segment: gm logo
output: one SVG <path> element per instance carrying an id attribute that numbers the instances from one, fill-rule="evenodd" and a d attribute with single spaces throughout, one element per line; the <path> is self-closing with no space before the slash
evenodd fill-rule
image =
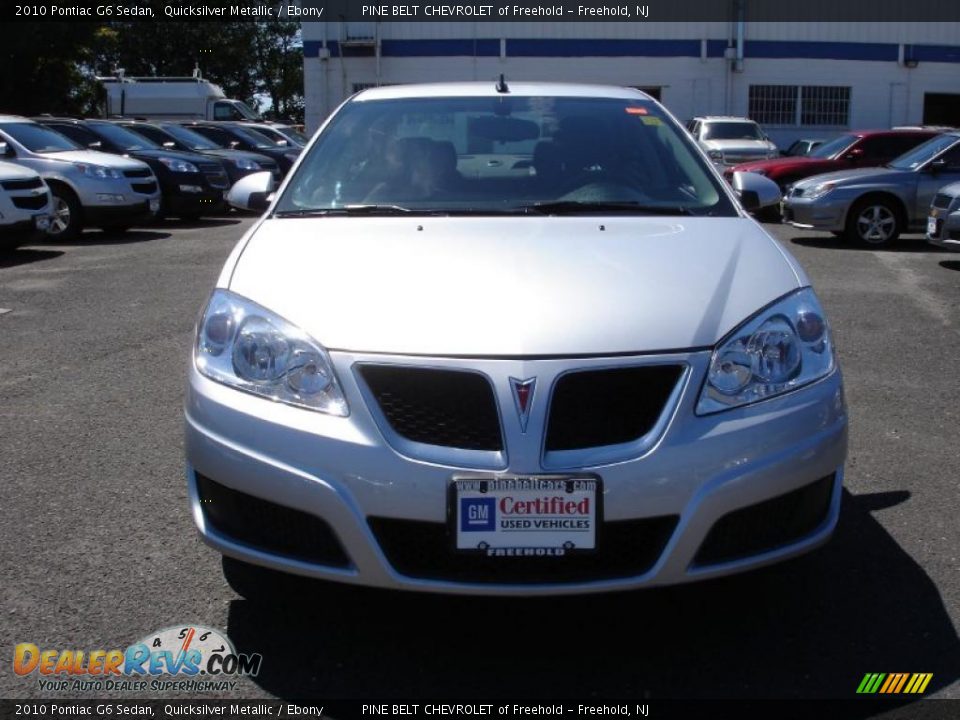
<path id="1" fill-rule="evenodd" d="M 495 498 L 461 498 L 460 511 L 460 528 L 461 532 L 476 531 L 495 531 Z"/>

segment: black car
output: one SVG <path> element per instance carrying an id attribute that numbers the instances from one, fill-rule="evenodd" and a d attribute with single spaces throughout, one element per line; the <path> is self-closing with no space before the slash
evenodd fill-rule
<path id="1" fill-rule="evenodd" d="M 158 145 L 169 148 L 214 157 L 222 161 L 229 178 L 230 186 L 246 175 L 256 172 L 269 171 L 279 180 L 280 171 L 276 161 L 262 154 L 221 147 L 207 138 L 191 129 L 172 122 L 122 119 L 113 121 L 114 123 L 143 136 Z"/>
<path id="2" fill-rule="evenodd" d="M 143 136 L 105 120 L 38 117 L 36 121 L 68 137 L 83 146 L 105 152 L 132 157 L 149 165 L 158 179 L 162 196 L 160 216 L 170 215 L 190 219 L 222 211 L 226 208 L 224 197 L 229 187 L 229 178 L 221 160 L 195 153 L 173 150 L 157 145 Z"/>
<path id="3" fill-rule="evenodd" d="M 185 121 L 180 124 L 196 131 L 224 148 L 233 148 L 267 155 L 277 162 L 284 177 L 299 156 L 300 148 L 280 147 L 271 139 L 252 128 L 245 127 L 243 123 L 198 121 Z"/>

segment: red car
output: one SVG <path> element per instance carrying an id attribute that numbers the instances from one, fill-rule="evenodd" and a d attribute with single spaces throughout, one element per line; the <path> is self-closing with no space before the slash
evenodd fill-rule
<path id="1" fill-rule="evenodd" d="M 878 130 L 854 131 L 840 136 L 822 144 L 806 156 L 781 158 L 745 163 L 726 169 L 724 175 L 729 182 L 734 171 L 745 171 L 759 173 L 778 183 L 782 193 L 791 184 L 801 179 L 824 173 L 858 167 L 873 167 L 883 165 L 925 141 L 939 134 L 937 130 L 922 129 Z"/>

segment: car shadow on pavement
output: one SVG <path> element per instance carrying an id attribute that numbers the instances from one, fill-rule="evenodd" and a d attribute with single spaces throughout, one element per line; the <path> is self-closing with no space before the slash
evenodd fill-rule
<path id="1" fill-rule="evenodd" d="M 8 250 L 0 250 L 0 268 L 7 268 L 55 258 L 64 254 L 63 251 L 42 250 L 23 248 Z"/>
<path id="2" fill-rule="evenodd" d="M 120 232 L 108 230 L 92 231 L 85 231 L 77 238 L 67 241 L 57 241 L 52 239 L 47 242 L 72 246 L 107 245 L 113 245 L 130 244 L 165 239 L 171 237 L 171 233 L 140 228 Z"/>
<path id="3" fill-rule="evenodd" d="M 283 698 L 515 698 L 596 700 L 603 698 L 852 698 L 866 672 L 933 672 L 927 695 L 959 678 L 960 644 L 935 584 L 870 513 L 908 500 L 909 492 L 852 496 L 845 490 L 842 516 L 836 535 L 824 549 L 785 564 L 730 578 L 662 589 L 603 595 L 518 599 L 445 596 L 379 591 L 297 582 L 283 590 L 275 603 L 234 600 L 229 608 L 228 633 L 240 652 L 264 655 L 260 674 L 252 680 L 270 693 Z M 886 710 L 913 701 L 920 696 L 892 696 Z M 866 705 L 853 704 L 850 718 L 871 716 Z"/>
<path id="4" fill-rule="evenodd" d="M 240 224 L 243 219 L 234 217 L 228 218 L 209 218 L 205 217 L 197 219 L 166 219 L 161 221 L 157 227 L 177 229 L 188 229 L 209 228 L 222 227 Z"/>
<path id="5" fill-rule="evenodd" d="M 929 243 L 920 235 L 913 237 L 909 236 L 905 238 L 901 237 L 894 243 L 886 246 L 874 247 L 851 242 L 845 239 L 832 236 L 803 236 L 791 238 L 789 242 L 806 247 L 837 250 L 887 252 L 932 253 L 942 252 L 943 251 Z"/>
<path id="6" fill-rule="evenodd" d="M 939 265 L 945 269 L 956 271 L 960 271 L 960 260 L 947 260 L 939 262 Z"/>

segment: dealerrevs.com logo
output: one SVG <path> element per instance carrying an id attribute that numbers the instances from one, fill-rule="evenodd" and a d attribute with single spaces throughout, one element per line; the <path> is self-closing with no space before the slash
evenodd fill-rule
<path id="1" fill-rule="evenodd" d="M 42 691 L 91 691 L 232 690 L 237 685 L 235 678 L 258 675 L 263 657 L 258 653 L 237 653 L 231 641 L 219 631 L 196 624 L 170 627 L 148 635 L 124 649 L 42 649 L 36 644 L 27 642 L 17 644 L 14 649 L 13 670 L 19 676 L 36 675 Z"/>

